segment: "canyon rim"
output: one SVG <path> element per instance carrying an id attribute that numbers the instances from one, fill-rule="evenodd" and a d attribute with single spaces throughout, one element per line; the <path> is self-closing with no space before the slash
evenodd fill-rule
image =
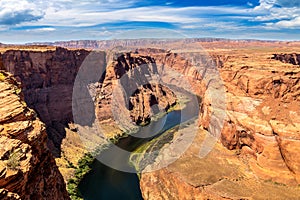
<path id="1" fill-rule="evenodd" d="M 122 1 L 118 0 L 54 0 L 50 1 L 30 0 L 0 0 L 0 200 L 203 200 L 300 200 L 300 5 L 298 0 L 213 0 L 209 1 L 197 0 L 184 1 L 180 0 L 143 1 L 139 0 Z"/>

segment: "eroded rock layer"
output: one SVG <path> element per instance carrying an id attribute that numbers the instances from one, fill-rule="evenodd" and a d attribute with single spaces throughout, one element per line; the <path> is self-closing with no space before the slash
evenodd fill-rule
<path id="1" fill-rule="evenodd" d="M 218 144 L 205 158 L 198 158 L 199 151 L 194 150 L 201 147 L 203 139 L 196 139 L 192 147 L 177 161 L 162 170 L 141 175 L 141 186 L 144 198 L 149 199 L 258 199 L 296 199 L 300 197 L 298 186 L 300 182 L 299 177 L 300 162 L 299 158 L 300 102 L 300 72 L 293 62 L 274 60 L 270 60 L 273 54 L 271 50 L 242 48 L 237 50 L 209 50 L 212 56 L 221 59 L 221 65 L 217 66 L 226 90 L 226 117 L 220 140 L 225 147 L 231 151 L 226 150 Z M 208 96 L 204 95 L 202 107 L 201 124 L 204 129 L 208 129 L 211 115 L 219 109 L 213 107 Z M 168 188 L 177 188 L 176 192 Z M 193 79 L 199 79 L 195 75 Z M 169 186 L 164 189 L 164 185 Z"/>
<path id="2" fill-rule="evenodd" d="M 289 63 L 295 65 L 300 65 L 300 54 L 292 53 L 294 54 L 273 54 L 272 60 L 273 59 L 278 60 L 285 63 Z"/>
<path id="3" fill-rule="evenodd" d="M 65 135 L 64 126 L 68 123 L 72 121 L 72 94 L 74 81 L 80 66 L 89 52 L 85 50 L 70 51 L 62 48 L 58 48 L 55 50 L 43 51 L 17 50 L 9 50 L 5 52 L 0 56 L 2 61 L 1 68 L 13 74 L 16 79 L 22 83 L 22 90 L 24 94 L 25 101 L 29 107 L 35 110 L 40 118 L 47 126 L 47 132 L 50 139 L 49 141 L 53 151 L 58 155 L 59 153 L 61 142 Z"/>
<path id="4" fill-rule="evenodd" d="M 166 87 L 157 83 L 153 83 L 149 80 L 148 82 L 149 77 L 157 75 L 158 71 L 155 60 L 150 56 L 133 53 L 125 53 L 120 55 L 107 66 L 105 76 L 98 87 L 98 94 L 96 111 L 98 119 L 101 121 L 113 118 L 113 114 L 122 115 L 128 110 L 130 113 L 130 119 L 129 120 L 136 124 L 146 124 L 150 122 L 151 116 L 158 113 L 160 110 L 154 111 L 153 106 L 159 107 L 163 110 L 167 110 L 176 104 L 176 98 L 171 90 Z M 116 107 L 112 107 L 112 102 L 113 98 L 117 103 Z M 122 94 L 118 95 L 117 88 L 123 90 Z"/>
<path id="5" fill-rule="evenodd" d="M 298 185 L 300 182 L 300 173 L 299 169 L 300 165 L 300 161 L 297 157 L 300 146 L 299 134 L 300 126 L 300 95 L 299 91 L 300 87 L 300 70 L 292 65 L 284 65 L 277 61 L 268 61 L 267 54 L 260 54 L 254 61 L 253 57 L 243 58 L 244 55 L 236 55 L 227 61 L 224 67 L 220 71 L 227 90 L 227 120 L 224 127 L 222 135 L 222 141 L 225 146 L 230 149 L 240 149 L 253 155 L 256 162 L 249 165 L 259 177 L 290 185 Z"/>
<path id="6" fill-rule="evenodd" d="M 22 199 L 26 200 L 37 199 L 69 199 L 65 186 L 64 180 L 57 167 L 55 161 L 47 147 L 47 138 L 45 125 L 38 119 L 36 114 L 32 109 L 28 108 L 23 100 L 20 86 L 15 79 L 5 72 L 0 72 L 0 148 L 0 195 L 1 199 Z"/>
<path id="7" fill-rule="evenodd" d="M 225 113 L 226 117 L 220 140 L 223 146 L 217 144 L 216 148 L 204 159 L 198 158 L 198 153 L 195 149 L 200 148 L 202 139 L 196 139 L 192 147 L 177 161 L 163 170 L 141 175 L 141 188 L 145 199 L 201 199 L 205 198 L 220 199 L 264 199 L 264 194 L 274 198 L 280 194 L 285 198 L 299 198 L 300 168 L 299 152 L 300 108 L 300 68 L 296 67 L 298 56 L 285 49 L 281 50 L 286 54 L 271 59 L 274 50 L 249 48 L 247 42 L 247 49 L 234 45 L 234 50 L 207 49 L 212 57 L 212 63 L 217 69 L 225 87 L 226 107 Z M 201 108 L 200 119 L 201 128 L 208 130 L 211 115 L 215 111 L 206 92 L 207 84 L 204 79 L 205 72 L 210 68 L 199 70 L 179 54 L 160 50 L 148 49 L 129 53 L 122 53 L 108 65 L 105 74 L 99 78 L 99 82 L 91 84 L 96 105 L 96 116 L 101 121 L 111 122 L 114 113 L 112 100 L 119 94 L 116 90 L 119 82 L 124 86 L 131 86 L 136 90 L 128 90 L 128 95 L 121 95 L 124 100 L 122 105 L 129 105 L 119 107 L 117 116 L 127 115 L 131 117 L 132 122 L 144 124 L 148 122 L 152 114 L 151 107 L 156 104 L 160 105 L 163 109 L 167 109 L 176 102 L 176 97 L 168 87 L 136 81 L 137 75 L 142 74 L 141 80 L 146 80 L 150 76 L 167 68 L 182 75 L 182 79 L 173 80 L 171 76 L 166 76 L 164 80 L 194 91 L 200 99 L 198 104 Z M 71 100 L 73 83 L 80 66 L 89 52 L 84 50 L 70 50 L 60 48 L 48 52 L 7 51 L 2 56 L 2 68 L 13 73 L 24 85 L 25 101 L 37 111 L 42 120 L 49 124 L 50 137 L 54 142 L 54 146 L 60 148 L 60 141 L 64 136 L 64 123 L 72 120 Z M 201 129 L 197 136 L 201 138 L 208 133 Z M 9 194 L 10 190 L 3 190 L 0 194 Z M 184 85 L 183 78 L 190 84 Z"/>

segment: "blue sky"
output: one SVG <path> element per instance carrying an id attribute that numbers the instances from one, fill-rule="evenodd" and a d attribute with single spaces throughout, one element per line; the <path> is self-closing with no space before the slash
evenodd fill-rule
<path id="1" fill-rule="evenodd" d="M 173 30 L 188 37 L 213 37 L 241 39 L 296 40 L 300 40 L 300 0 L 294 0 L 199 0 L 193 1 L 175 0 L 151 1 L 131 0 L 53 0 L 48 2 L 41 0 L 0 0 L 0 42 L 5 43 L 18 43 L 67 40 L 76 40 L 89 39 L 98 40 L 114 38 L 117 35 L 126 35 L 127 31 L 138 29 L 145 29 L 149 28 L 157 30 L 158 32 L 162 29 L 168 29 Z M 163 33 L 161 37 L 167 37 Z"/>

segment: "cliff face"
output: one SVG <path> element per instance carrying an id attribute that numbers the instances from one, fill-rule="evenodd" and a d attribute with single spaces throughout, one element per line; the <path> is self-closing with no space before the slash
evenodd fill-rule
<path id="1" fill-rule="evenodd" d="M 17 83 L 15 79 L 5 72 L 1 72 L 0 75 L 0 132 L 0 142 L 1 146 L 0 153 L 0 198 L 3 199 L 51 199 L 69 199 L 65 186 L 64 181 L 47 146 L 47 138 L 45 126 L 37 117 L 36 113 L 32 109 L 28 108 L 22 98 L 21 88 Z"/>
<path id="2" fill-rule="evenodd" d="M 256 60 L 250 57 L 246 58 L 241 55 L 236 55 L 228 60 L 221 72 L 222 77 L 228 90 L 227 99 L 227 121 L 223 130 L 222 137 L 222 142 L 228 149 L 240 149 L 253 155 L 253 161 L 250 165 L 252 169 L 259 177 L 290 185 L 298 185 L 300 182 L 300 161 L 297 157 L 300 146 L 299 134 L 300 126 L 300 95 L 299 91 L 300 69 L 291 65 L 285 65 L 277 61 L 267 61 L 268 53 L 257 56 Z M 237 64 L 245 62 L 243 66 Z"/>
<path id="3" fill-rule="evenodd" d="M 58 156 L 60 152 L 60 147 L 62 140 L 65 136 L 64 126 L 68 123 L 72 121 L 72 94 L 74 81 L 78 70 L 86 56 L 90 52 L 83 50 L 70 51 L 62 48 L 58 48 L 55 50 L 47 51 L 43 52 L 39 51 L 35 51 L 9 50 L 0 55 L 1 59 L 1 68 L 13 74 L 16 79 L 22 83 L 22 90 L 24 94 L 24 99 L 28 106 L 36 111 L 39 117 L 47 126 L 47 132 L 50 139 L 49 144 L 53 152 Z"/>
<path id="4" fill-rule="evenodd" d="M 273 59 L 278 60 L 285 63 L 289 63 L 295 65 L 300 65 L 300 54 L 292 53 L 294 54 L 273 54 L 272 60 Z"/>
<path id="5" fill-rule="evenodd" d="M 61 144 L 64 137 L 66 136 L 65 129 L 68 123 L 73 122 L 72 107 L 72 95 L 75 78 L 81 65 L 90 52 L 85 50 L 69 50 L 62 48 L 58 48 L 55 50 L 49 50 L 44 52 L 36 51 L 27 51 L 9 50 L 0 55 L 1 59 L 0 67 L 14 75 L 18 81 L 22 82 L 22 90 L 24 93 L 25 101 L 29 107 L 35 110 L 40 118 L 47 125 L 47 132 L 50 140 L 49 146 L 56 156 L 60 155 Z M 145 74 L 132 69 L 139 69 L 138 66 L 142 65 L 146 66 L 144 70 L 148 71 L 148 74 L 153 73 L 152 64 L 155 61 L 149 56 L 142 57 L 138 55 L 125 54 L 120 56 L 107 67 L 104 77 L 98 77 L 99 82 L 94 85 L 94 97 L 100 97 L 96 99 L 96 112 L 97 118 L 101 121 L 111 119 L 113 115 L 111 106 L 112 94 L 116 84 L 116 81 L 120 80 L 124 82 L 126 80 L 136 87 L 136 91 L 131 91 L 130 98 L 125 100 L 131 105 L 126 106 L 130 111 L 130 115 L 134 123 L 147 123 L 152 115 L 150 107 L 158 103 L 163 109 L 167 109 L 176 103 L 176 99 L 169 89 L 158 85 L 153 85 L 143 86 L 143 82 L 136 82 L 136 74 Z M 105 54 L 103 53 L 103 59 L 105 59 Z M 145 76 L 140 78 L 145 80 Z M 101 63 L 98 63 L 100 68 Z"/>
<path id="6" fill-rule="evenodd" d="M 150 122 L 152 115 L 159 113 L 158 107 L 166 111 L 172 106 L 176 104 L 176 97 L 170 89 L 157 83 L 151 83 L 151 81 L 147 81 L 147 77 L 154 76 L 158 73 L 158 71 L 155 60 L 151 56 L 129 53 L 119 55 L 107 68 L 105 76 L 101 82 L 98 91 L 98 97 L 96 101 L 98 106 L 96 109 L 97 118 L 101 121 L 113 118 L 112 111 L 116 114 L 121 115 L 128 110 L 132 122 L 136 124 L 146 124 Z M 119 85 L 124 90 L 123 95 L 119 96 L 114 92 Z M 111 107 L 113 98 L 118 101 L 117 109 Z M 157 106 L 157 110 L 151 108 L 156 105 Z M 120 108 L 120 105 L 124 105 L 124 109 Z"/>

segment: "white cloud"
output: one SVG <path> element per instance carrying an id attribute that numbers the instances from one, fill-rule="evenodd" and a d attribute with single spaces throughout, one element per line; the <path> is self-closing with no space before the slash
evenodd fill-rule
<path id="1" fill-rule="evenodd" d="M 274 29 L 287 28 L 291 29 L 299 27 L 300 5 L 298 7 L 300 0 L 260 0 L 260 5 L 254 8 L 250 3 L 242 7 L 216 6 L 173 7 L 173 3 L 162 6 L 134 7 L 135 3 L 142 1 L 140 0 L 131 0 L 127 1 L 115 0 L 54 0 L 50 1 L 38 0 L 0 0 L 0 31 L 4 29 L 18 27 L 13 33 L 16 35 L 25 32 L 30 38 L 30 34 L 42 37 L 48 35 L 45 39 L 60 37 L 64 38 L 74 37 L 73 40 L 81 35 L 88 35 L 95 38 L 108 37 L 121 30 L 126 26 L 118 27 L 113 23 L 132 22 L 162 22 L 171 24 L 179 29 L 183 29 L 190 32 L 205 30 L 212 30 L 222 35 L 222 31 L 240 34 L 242 32 L 260 30 L 265 28 L 269 30 Z M 98 31 L 100 26 L 108 23 L 108 30 Z M 28 30 L 22 30 L 23 26 L 29 26 Z M 89 27 L 98 25 L 96 28 Z M 249 21 L 254 23 L 249 25 Z M 38 28 L 45 26 L 47 28 Z M 81 34 L 80 30 L 84 31 Z"/>
<path id="2" fill-rule="evenodd" d="M 40 19 L 44 15 L 43 10 L 38 7 L 38 5 L 33 3 L 26 0 L 1 0 L 0 3 L 0 24 L 5 25 L 13 25 L 28 21 L 32 21 Z"/>
<path id="3" fill-rule="evenodd" d="M 228 14 L 233 15 L 233 14 L 240 15 L 251 15 L 250 9 L 244 9 L 232 7 L 187 7 L 181 8 L 165 7 L 161 7 L 157 6 L 155 7 L 142 7 L 122 9 L 105 11 L 98 10 L 94 11 L 94 7 L 91 11 L 90 8 L 82 8 L 62 9 L 58 10 L 52 7 L 49 8 L 45 11 L 46 13 L 43 19 L 39 20 L 39 22 L 26 23 L 26 25 L 37 25 L 60 26 L 77 26 L 75 27 L 84 26 L 91 26 L 99 24 L 108 23 L 120 22 L 127 21 L 137 21 L 141 22 L 146 21 L 159 22 L 176 23 L 181 24 L 198 23 L 202 21 L 201 16 L 206 17 L 213 13 L 217 18 L 217 15 L 224 15 Z"/>
<path id="4" fill-rule="evenodd" d="M 298 28 L 299 30 L 300 26 L 300 16 L 299 16 L 295 18 L 290 20 L 282 20 L 278 22 L 274 23 L 272 23 L 266 24 L 270 27 L 285 28 Z"/>
<path id="5" fill-rule="evenodd" d="M 273 7 L 276 1 L 277 0 L 259 0 L 259 2 L 260 4 L 253 9 L 255 10 L 267 10 Z"/>
<path id="6" fill-rule="evenodd" d="M 249 2 L 247 2 L 247 5 L 251 7 L 253 6 L 253 3 Z"/>
<path id="7" fill-rule="evenodd" d="M 52 27 L 46 27 L 42 28 L 28 29 L 25 31 L 30 32 L 34 32 L 38 33 L 45 32 L 51 32 L 56 31 L 56 29 Z"/>
<path id="8" fill-rule="evenodd" d="M 275 20 L 290 19 L 294 18 L 298 16 L 299 16 L 300 10 L 300 8 L 284 8 L 272 7 L 274 8 L 270 8 L 264 15 L 260 15 L 256 17 L 255 18 L 256 21 L 268 21 Z"/>
<path id="9" fill-rule="evenodd" d="M 254 11 L 258 11 L 262 13 L 258 15 L 252 20 L 255 21 L 265 22 L 265 28 L 270 29 L 276 29 L 287 28 L 291 29 L 300 28 L 300 1 L 298 0 L 260 0 L 260 5 L 254 8 Z"/>

